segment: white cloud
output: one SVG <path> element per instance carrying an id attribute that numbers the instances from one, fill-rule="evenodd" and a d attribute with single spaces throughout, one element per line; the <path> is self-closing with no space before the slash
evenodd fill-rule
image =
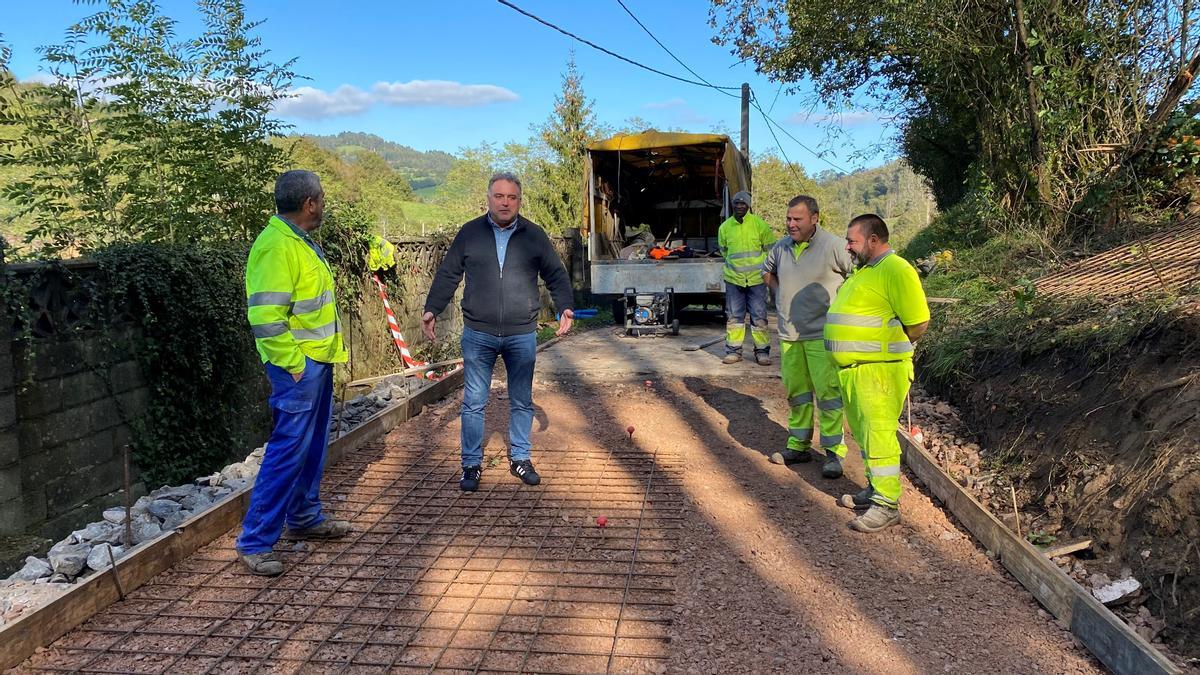
<path id="1" fill-rule="evenodd" d="M 664 101 L 647 103 L 642 106 L 644 109 L 659 110 L 682 107 L 687 105 L 685 100 L 679 97 Z"/>
<path id="2" fill-rule="evenodd" d="M 409 82 L 377 82 L 368 92 L 351 85 L 342 85 L 330 92 L 311 87 L 300 87 L 293 90 L 291 97 L 279 102 L 275 109 L 280 116 L 305 119 L 320 119 L 345 116 L 361 113 L 376 105 L 404 107 L 475 107 L 518 100 L 517 94 L 503 87 L 487 84 L 463 84 L 451 81 L 429 80 L 414 80 Z"/>
<path id="3" fill-rule="evenodd" d="M 501 102 L 515 101 L 518 97 L 514 92 L 500 86 L 485 84 L 464 85 L 457 82 L 433 80 L 427 81 L 415 80 L 407 83 L 392 83 L 380 82 L 375 84 L 372 90 L 381 103 L 400 106 L 421 106 L 474 107 Z"/>
<path id="4" fill-rule="evenodd" d="M 851 111 L 816 113 L 798 112 L 788 117 L 785 121 L 790 124 L 820 124 L 832 122 L 846 126 L 857 126 L 869 124 L 880 121 L 879 117 L 875 112 L 860 110 L 851 110 Z"/>

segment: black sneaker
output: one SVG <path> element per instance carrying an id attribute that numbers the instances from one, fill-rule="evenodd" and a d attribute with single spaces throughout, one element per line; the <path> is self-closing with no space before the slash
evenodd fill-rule
<path id="1" fill-rule="evenodd" d="M 527 485 L 534 486 L 540 484 L 540 477 L 534 468 L 531 460 L 510 461 L 510 473 L 519 478 Z"/>
<path id="2" fill-rule="evenodd" d="M 460 480 L 460 489 L 465 492 L 473 492 L 478 489 L 482 471 L 481 466 L 463 467 L 463 474 Z"/>

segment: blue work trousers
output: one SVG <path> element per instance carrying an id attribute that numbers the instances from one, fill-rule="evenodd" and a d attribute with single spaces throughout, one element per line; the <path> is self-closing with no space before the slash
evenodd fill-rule
<path id="1" fill-rule="evenodd" d="M 530 437 L 533 420 L 532 384 L 536 353 L 536 333 L 531 333 L 501 337 L 464 327 L 461 342 L 464 365 L 464 396 L 461 411 L 461 446 L 463 467 L 480 466 L 482 462 L 482 443 L 484 439 L 485 408 L 489 398 L 491 381 L 497 356 L 503 357 L 507 375 L 507 386 L 510 405 L 509 436 L 510 460 L 529 460 L 531 447 Z"/>
<path id="2" fill-rule="evenodd" d="M 298 382 L 285 370 L 269 363 L 264 366 L 273 391 L 269 400 L 273 418 L 273 428 L 267 443 L 261 467 L 257 476 L 236 548 L 243 554 L 258 554 L 270 551 L 281 535 L 284 524 L 293 529 L 311 528 L 323 521 L 319 492 L 327 448 L 333 396 L 332 365 L 306 358 L 305 371 Z"/>

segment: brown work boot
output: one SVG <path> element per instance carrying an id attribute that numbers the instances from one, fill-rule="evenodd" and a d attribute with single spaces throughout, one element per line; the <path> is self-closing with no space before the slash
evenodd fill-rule
<path id="1" fill-rule="evenodd" d="M 757 364 L 761 366 L 768 366 L 772 365 L 772 361 L 769 355 L 765 353 L 756 352 L 755 357 Z"/>
<path id="2" fill-rule="evenodd" d="M 873 503 L 867 511 L 855 519 L 850 523 L 850 528 L 860 532 L 869 533 L 877 532 L 900 522 L 900 513 L 898 509 L 890 508 Z"/>
<path id="3" fill-rule="evenodd" d="M 276 558 L 273 551 L 269 551 L 261 554 L 244 554 L 240 555 L 240 559 L 251 573 L 260 576 L 278 576 L 284 571 L 284 567 L 281 561 Z"/>
<path id="4" fill-rule="evenodd" d="M 742 356 L 737 353 L 728 353 L 722 361 L 722 364 L 733 364 L 738 362 L 742 360 Z"/>
<path id="5" fill-rule="evenodd" d="M 284 534 L 284 538 L 292 540 L 319 539 L 335 539 L 343 537 L 350 533 L 351 527 L 347 521 L 325 519 L 315 526 L 301 529 L 287 529 Z"/>

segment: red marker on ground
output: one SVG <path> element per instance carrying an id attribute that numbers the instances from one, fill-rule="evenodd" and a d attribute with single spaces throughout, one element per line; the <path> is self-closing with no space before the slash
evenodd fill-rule
<path id="1" fill-rule="evenodd" d="M 598 516 L 596 519 L 596 526 L 603 528 L 607 526 L 607 520 L 606 516 Z"/>
<path id="2" fill-rule="evenodd" d="M 626 430 L 628 435 L 629 435 L 630 441 L 635 430 L 635 426 L 629 425 Z"/>
<path id="3" fill-rule="evenodd" d="M 924 445 L 924 438 L 923 434 L 921 430 L 918 426 L 914 425 L 910 429 L 910 435 L 913 439 L 918 445 Z"/>

